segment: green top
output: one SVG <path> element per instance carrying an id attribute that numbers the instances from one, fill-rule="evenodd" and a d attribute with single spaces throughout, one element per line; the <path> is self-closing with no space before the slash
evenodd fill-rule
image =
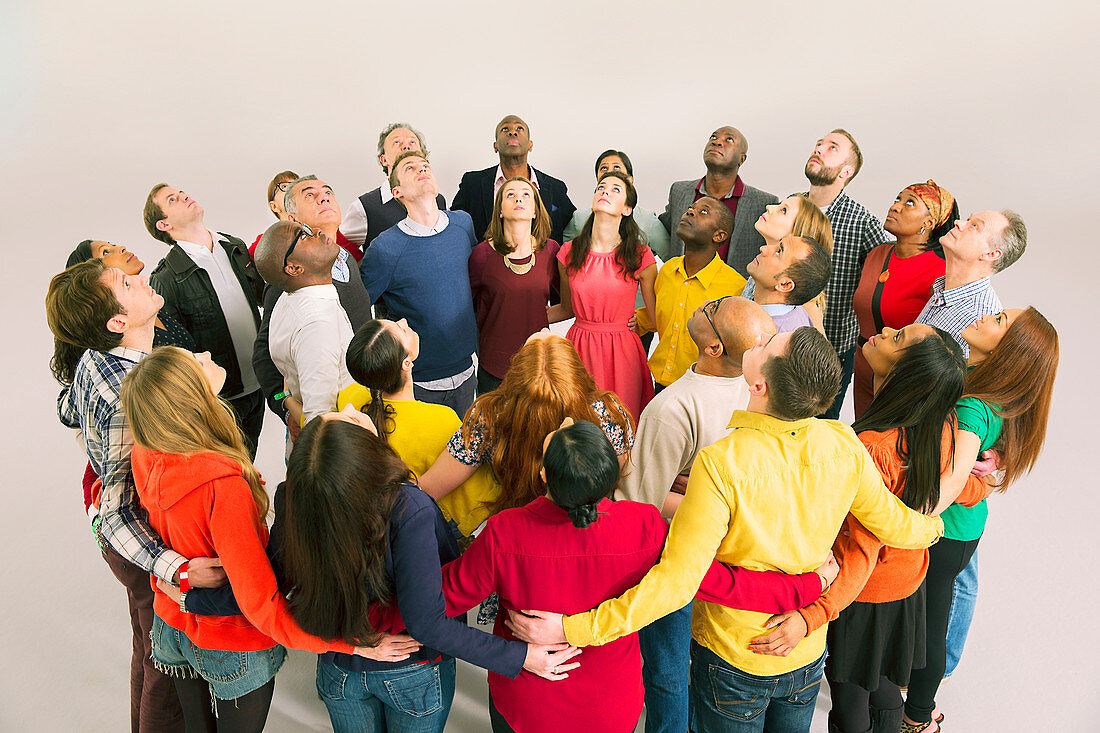
<path id="1" fill-rule="evenodd" d="M 1000 436 L 1003 420 L 986 402 L 974 397 L 965 397 L 957 403 L 958 428 L 976 435 L 980 441 L 980 451 L 988 450 L 994 445 Z M 988 513 L 987 501 L 984 500 L 972 507 L 965 507 L 959 504 L 953 504 L 941 514 L 945 527 L 944 538 L 966 541 L 979 539 L 984 530 Z"/>

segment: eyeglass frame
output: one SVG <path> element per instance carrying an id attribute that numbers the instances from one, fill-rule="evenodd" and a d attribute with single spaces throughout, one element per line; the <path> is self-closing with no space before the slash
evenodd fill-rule
<path id="1" fill-rule="evenodd" d="M 312 237 L 314 236 L 314 232 L 308 225 L 299 223 L 300 227 L 291 242 L 284 256 L 283 270 L 284 268 L 284 272 L 288 264 L 289 255 L 293 252 L 299 240 L 303 238 L 303 236 Z"/>
<path id="2" fill-rule="evenodd" d="M 727 295 L 708 302 L 709 303 L 704 303 L 701 309 L 703 313 L 719 341 L 719 342 L 723 349 L 723 353 L 728 354 L 728 350 L 719 332 L 714 323 L 710 314 L 707 309 L 707 306 L 713 304 L 715 313 L 716 313 L 721 302 L 725 299 L 732 296 Z"/>

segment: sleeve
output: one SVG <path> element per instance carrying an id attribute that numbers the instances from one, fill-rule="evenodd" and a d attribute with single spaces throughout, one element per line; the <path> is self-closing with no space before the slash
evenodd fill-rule
<path id="1" fill-rule="evenodd" d="M 163 260 L 154 270 L 149 278 L 150 285 L 165 301 L 161 311 L 178 322 L 183 323 L 179 309 L 178 297 L 173 279 Z"/>
<path id="2" fill-rule="evenodd" d="M 956 499 L 955 503 L 967 507 L 973 507 L 988 497 L 991 489 L 983 480 L 971 475 L 967 478 L 963 489 Z"/>
<path id="3" fill-rule="evenodd" d="M 904 549 L 923 549 L 934 543 L 943 535 L 944 528 L 942 518 L 926 516 L 905 506 L 899 498 L 886 489 L 880 474 L 866 450 L 860 450 L 854 454 L 860 465 L 856 493 L 850 511 L 864 526 L 887 545 Z"/>
<path id="4" fill-rule="evenodd" d="M 360 264 L 360 271 L 363 284 L 373 305 L 391 286 L 394 266 L 392 261 L 393 257 L 382 247 L 378 246 L 379 237 L 372 245 L 366 249 Z"/>
<path id="5" fill-rule="evenodd" d="M 800 610 L 810 633 L 829 621 L 833 620 L 859 596 L 876 567 L 882 542 L 849 513 L 842 526 L 841 531 L 833 546 L 833 552 L 840 566 L 839 574 L 824 594 L 809 606 Z"/>
<path id="6" fill-rule="evenodd" d="M 818 600 L 821 596 L 821 577 L 815 572 L 792 575 L 777 571 L 754 571 L 713 561 L 695 596 L 698 599 L 732 608 L 771 614 L 784 613 L 802 608 Z"/>
<path id="7" fill-rule="evenodd" d="M 627 453 L 633 448 L 635 441 L 635 435 L 628 418 L 624 424 L 619 424 L 611 420 L 611 416 L 603 401 L 598 401 L 593 404 L 593 408 L 600 420 L 600 426 L 610 441 L 617 454 L 621 456 Z M 628 411 L 620 404 L 620 408 L 625 415 Z"/>
<path id="8" fill-rule="evenodd" d="M 556 257 L 557 261 L 563 266 L 568 267 L 569 259 L 569 254 L 571 251 L 572 241 L 567 241 L 561 245 L 557 252 Z"/>
<path id="9" fill-rule="evenodd" d="M 685 605 L 694 597 L 737 511 L 727 503 L 719 488 L 722 484 L 718 467 L 707 448 L 695 460 L 685 497 L 674 516 L 660 561 L 646 575 L 641 582 L 617 598 L 604 602 L 597 609 L 564 618 L 564 629 L 569 642 L 578 646 L 603 645 L 641 628 Z"/>
<path id="10" fill-rule="evenodd" d="M 864 232 L 860 244 L 860 264 L 864 261 L 868 253 L 875 247 L 888 241 L 890 238 L 879 221 L 875 216 L 868 213 L 864 223 Z"/>
<path id="11" fill-rule="evenodd" d="M 634 314 L 639 328 L 646 333 L 653 332 L 657 329 L 654 324 L 648 313 L 648 308 L 643 306 L 636 309 Z"/>
<path id="12" fill-rule="evenodd" d="M 495 535 L 496 517 L 488 519 L 486 527 L 473 541 L 462 556 L 442 567 L 443 591 L 447 607 L 446 614 L 453 617 L 467 612 L 486 598 L 497 589 L 497 583 L 495 559 Z"/>
<path id="13" fill-rule="evenodd" d="M 651 249 L 663 262 L 670 258 L 670 236 L 655 214 L 651 212 L 647 212 L 649 215 L 649 221 L 639 222 L 646 235 Z"/>
<path id="14" fill-rule="evenodd" d="M 465 211 L 472 214 L 470 202 L 471 198 L 472 178 L 471 173 L 466 173 L 461 178 L 458 189 L 451 203 L 451 210 L 456 211 Z"/>
<path id="15" fill-rule="evenodd" d="M 617 498 L 650 504 L 660 509 L 677 476 L 690 468 L 690 463 L 695 451 L 691 438 L 680 425 L 666 422 L 643 411 L 636 433 L 632 455 L 642 460 L 630 459 L 629 470 L 621 477 Z"/>
<path id="16" fill-rule="evenodd" d="M 652 251 L 648 246 L 643 248 L 639 266 L 634 273 L 635 278 L 639 277 L 642 272 L 643 271 L 650 266 L 656 266 L 656 260 Z"/>
<path id="17" fill-rule="evenodd" d="M 234 595 L 231 584 L 227 584 L 217 588 L 193 588 L 184 594 L 183 608 L 184 612 L 198 615 L 227 616 L 239 615 L 242 613 Z"/>
<path id="18" fill-rule="evenodd" d="M 282 400 L 275 400 L 274 396 L 283 391 L 284 378 L 274 363 L 270 355 L 269 343 L 270 321 L 272 311 L 282 291 L 269 285 L 264 290 L 263 315 L 254 346 L 252 362 L 255 373 L 270 410 L 285 423 L 287 416 L 287 411 Z"/>
<path id="19" fill-rule="evenodd" d="M 305 323 L 292 336 L 290 344 L 291 354 L 297 370 L 304 423 L 308 423 L 313 418 L 331 411 L 335 408 L 340 387 L 341 371 L 346 345 L 341 342 L 338 322 L 331 318 L 320 318 Z"/>
<path id="20" fill-rule="evenodd" d="M 399 609 L 409 634 L 423 645 L 511 678 L 519 674 L 525 660 L 527 648 L 525 643 L 507 640 L 468 626 L 462 621 L 448 617 L 442 587 L 442 575 L 431 507 L 413 508 L 406 504 L 410 513 L 399 522 L 391 522 L 396 591 Z"/>
<path id="21" fill-rule="evenodd" d="M 57 400 L 57 412 L 59 420 L 65 427 L 80 430 L 79 416 L 72 401 L 72 386 L 69 385 L 62 388 L 59 393 Z"/>
<path id="22" fill-rule="evenodd" d="M 327 641 L 306 633 L 296 623 L 290 613 L 284 596 L 279 592 L 275 576 L 261 540 L 254 528 L 259 524 L 256 508 L 246 481 L 240 476 L 221 480 L 214 490 L 209 526 L 212 541 L 230 582 L 235 585 L 235 596 L 243 614 L 260 631 L 287 647 L 318 653 L 329 651 L 353 653 L 355 648 L 345 642 L 337 640 Z"/>
<path id="23" fill-rule="evenodd" d="M 673 188 L 671 185 L 664 212 L 656 217 L 664 229 L 671 239 L 672 233 L 671 219 L 672 207 L 672 198 Z"/>
<path id="24" fill-rule="evenodd" d="M 581 218 L 581 212 L 577 211 L 573 215 L 570 220 L 563 229 L 563 240 L 570 241 L 578 235 L 583 227 L 585 220 Z"/>
<path id="25" fill-rule="evenodd" d="M 368 229 L 368 219 L 362 203 L 358 197 L 347 208 L 339 229 L 346 239 L 361 248 L 363 247 Z"/>
<path id="26" fill-rule="evenodd" d="M 457 430 L 447 443 L 447 450 L 454 459 L 468 466 L 480 466 L 486 457 L 487 449 L 484 445 L 484 439 L 486 428 L 483 417 L 472 427 L 469 444 L 463 442 L 462 427 Z"/>
<path id="27" fill-rule="evenodd" d="M 475 314 L 477 311 L 477 304 L 483 283 L 483 276 L 488 254 L 485 247 L 483 247 L 479 244 L 472 252 L 468 261 L 468 269 L 471 292 L 475 306 Z"/>
<path id="28" fill-rule="evenodd" d="M 987 445 L 989 436 L 996 418 L 994 413 L 987 403 L 977 398 L 967 397 L 959 401 L 956 407 L 958 423 L 958 429 L 977 435 L 982 445 Z"/>
<path id="29" fill-rule="evenodd" d="M 548 239 L 545 248 L 550 255 L 549 270 L 550 268 L 551 303 L 556 303 L 561 299 L 557 296 L 560 292 L 560 271 L 557 265 L 557 255 L 560 250 L 562 245 L 553 239 Z"/>

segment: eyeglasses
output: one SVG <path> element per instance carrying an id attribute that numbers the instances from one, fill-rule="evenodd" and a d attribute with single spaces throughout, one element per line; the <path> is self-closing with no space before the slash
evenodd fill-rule
<path id="1" fill-rule="evenodd" d="M 300 228 L 291 242 L 284 256 L 284 263 L 283 265 L 284 271 L 288 264 L 288 259 L 290 255 L 294 250 L 298 242 L 304 236 L 311 237 L 315 236 L 313 230 L 305 224 L 300 224 Z"/>
<path id="2" fill-rule="evenodd" d="M 704 304 L 702 308 L 703 313 L 719 341 L 724 353 L 728 353 L 728 350 L 712 319 L 711 312 L 707 311 L 709 307 L 715 314 L 721 302 L 729 296 L 722 297 Z"/>

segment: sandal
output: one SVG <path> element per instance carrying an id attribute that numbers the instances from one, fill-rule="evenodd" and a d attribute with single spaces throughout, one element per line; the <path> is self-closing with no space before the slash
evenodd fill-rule
<path id="1" fill-rule="evenodd" d="M 934 720 L 922 723 L 908 723 L 903 720 L 900 731 L 900 733 L 939 733 L 940 729 L 937 721 Z"/>

